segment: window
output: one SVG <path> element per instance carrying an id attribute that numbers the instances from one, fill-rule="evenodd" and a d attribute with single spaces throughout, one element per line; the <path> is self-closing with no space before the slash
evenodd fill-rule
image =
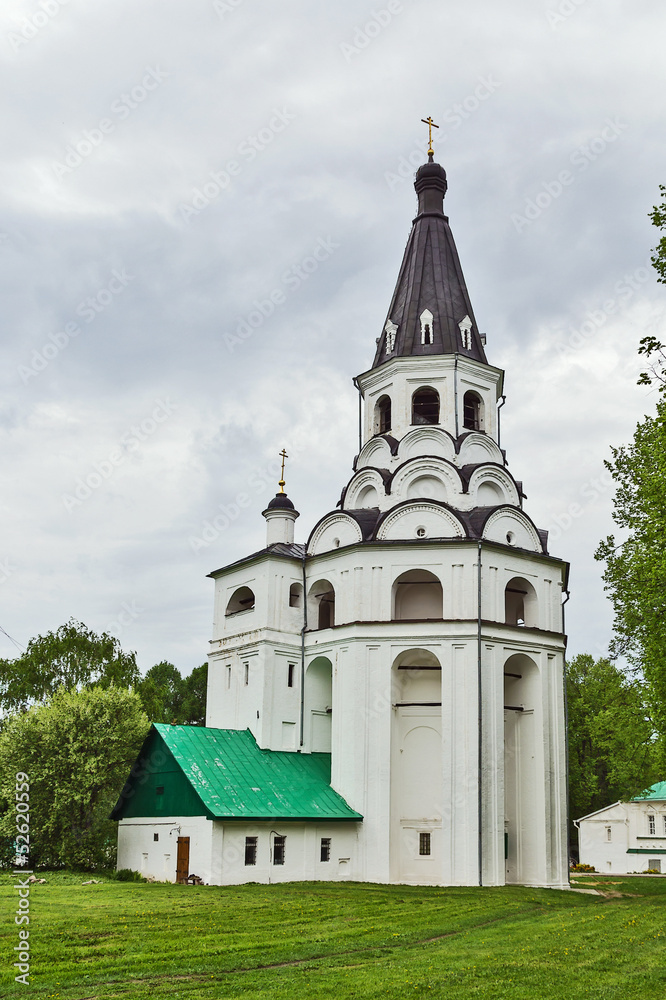
<path id="1" fill-rule="evenodd" d="M 466 350 L 470 350 L 472 346 L 472 322 L 469 316 L 466 316 L 459 325 L 461 333 L 462 348 Z"/>
<path id="2" fill-rule="evenodd" d="M 416 391 L 412 398 L 412 424 L 427 425 L 438 424 L 440 404 L 439 395 L 435 390 L 429 387 L 425 387 Z"/>
<path id="3" fill-rule="evenodd" d="M 290 689 L 294 686 L 294 682 L 295 664 L 289 662 L 288 666 L 287 685 Z"/>
<path id="4" fill-rule="evenodd" d="M 321 838 L 320 847 L 320 862 L 326 862 L 330 861 L 331 842 L 331 838 Z"/>
<path id="5" fill-rule="evenodd" d="M 245 662 L 243 665 L 244 671 L 244 686 L 249 686 L 249 663 Z"/>
<path id="6" fill-rule="evenodd" d="M 335 595 L 332 590 L 321 595 L 319 602 L 318 615 L 318 628 L 320 629 L 332 627 L 334 623 L 335 603 Z"/>
<path id="7" fill-rule="evenodd" d="M 230 689 L 231 685 L 231 681 L 232 671 L 231 665 L 227 665 L 226 668 L 226 673 L 227 689 Z"/>
<path id="8" fill-rule="evenodd" d="M 155 793 L 156 791 L 156 795 L 160 796 L 164 794 L 164 786 L 156 786 Z"/>
<path id="9" fill-rule="evenodd" d="M 295 608 L 301 608 L 302 591 L 302 587 L 299 583 L 294 583 L 290 586 L 289 597 L 289 606 Z"/>
<path id="10" fill-rule="evenodd" d="M 284 836 L 275 835 L 273 843 L 273 865 L 284 865 L 285 861 L 285 847 L 286 837 Z"/>
<path id="11" fill-rule="evenodd" d="M 654 814 L 648 814 L 648 829 L 649 835 L 656 835 L 656 818 Z"/>
<path id="12" fill-rule="evenodd" d="M 465 429 L 469 430 L 478 431 L 482 429 L 481 424 L 481 401 L 479 396 L 475 392 L 469 391 L 465 393 L 463 403 L 463 421 Z"/>
<path id="13" fill-rule="evenodd" d="M 655 859 L 649 859 L 648 864 L 648 868 L 654 871 L 661 873 L 661 858 Z"/>
<path id="14" fill-rule="evenodd" d="M 666 834 L 666 815 L 664 815 L 663 818 L 663 830 L 665 836 Z"/>
<path id="15" fill-rule="evenodd" d="M 153 840 L 154 842 L 158 842 L 159 840 L 159 833 L 154 833 L 153 836 Z"/>
<path id="16" fill-rule="evenodd" d="M 257 837 L 245 837 L 245 866 L 252 866 L 256 865 L 257 851 Z"/>
<path id="17" fill-rule="evenodd" d="M 612 839 L 612 829 L 609 825 L 606 828 L 606 841 L 611 843 Z"/>
<path id="18" fill-rule="evenodd" d="M 226 617 L 245 611 L 253 610 L 255 606 L 255 596 L 252 590 L 248 587 L 241 587 L 234 592 L 228 603 L 225 613 Z"/>
<path id="19" fill-rule="evenodd" d="M 434 340 L 433 335 L 433 315 L 431 311 L 426 309 L 423 312 L 420 317 L 421 329 L 421 344 L 426 345 L 433 344 Z"/>
<path id="20" fill-rule="evenodd" d="M 375 410 L 375 433 L 384 434 L 391 430 L 391 400 L 389 396 L 383 395 L 377 402 Z"/>
<path id="21" fill-rule="evenodd" d="M 385 343 L 386 345 L 386 354 L 392 354 L 395 348 L 395 343 L 398 326 L 389 319 L 385 326 L 386 339 Z"/>
<path id="22" fill-rule="evenodd" d="M 431 856 L 431 833 L 419 833 L 419 856 Z"/>

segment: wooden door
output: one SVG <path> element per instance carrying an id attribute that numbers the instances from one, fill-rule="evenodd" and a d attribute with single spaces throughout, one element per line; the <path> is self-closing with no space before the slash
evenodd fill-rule
<path id="1" fill-rule="evenodd" d="M 186 881 L 189 874 L 190 837 L 178 837 L 177 842 L 177 859 L 176 880 L 178 883 Z"/>

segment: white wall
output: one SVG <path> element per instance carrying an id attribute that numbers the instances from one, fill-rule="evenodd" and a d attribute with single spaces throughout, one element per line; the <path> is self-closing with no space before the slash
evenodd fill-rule
<path id="1" fill-rule="evenodd" d="M 149 817 L 119 820 L 117 869 L 129 868 L 160 881 L 176 882 L 177 837 L 190 837 L 190 854 L 189 873 L 196 874 L 209 884 L 213 878 L 212 849 L 213 824 L 204 817 L 186 817 L 158 818 Z M 159 839 L 155 842 L 155 833 Z"/>

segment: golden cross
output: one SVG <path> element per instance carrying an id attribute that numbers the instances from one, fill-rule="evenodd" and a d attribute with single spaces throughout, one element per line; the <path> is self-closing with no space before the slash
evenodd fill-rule
<path id="1" fill-rule="evenodd" d="M 285 493 L 284 488 L 285 484 L 284 475 L 285 461 L 288 457 L 288 456 L 284 447 L 280 454 L 282 461 L 281 479 L 279 482 L 280 489 L 280 493 Z"/>
<path id="2" fill-rule="evenodd" d="M 426 119 L 421 119 L 421 121 L 429 126 L 429 142 L 428 155 L 434 155 L 434 150 L 432 146 L 432 127 L 438 128 L 440 127 L 433 122 L 431 115 Z"/>

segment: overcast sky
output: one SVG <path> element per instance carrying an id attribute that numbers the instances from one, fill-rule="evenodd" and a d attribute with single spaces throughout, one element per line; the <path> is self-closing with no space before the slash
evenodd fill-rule
<path id="1" fill-rule="evenodd" d="M 513 475 L 524 480 L 529 515 L 551 533 L 551 552 L 571 562 L 570 652 L 605 653 L 613 617 L 592 552 L 611 530 L 612 487 L 602 464 L 613 446 L 630 440 L 637 420 L 654 409 L 655 395 L 636 385 L 638 341 L 647 332 L 664 334 L 666 291 L 647 262 L 658 237 L 647 216 L 666 178 L 664 111 L 666 8 L 656 0 L 498 0 L 311 3 L 303 0 L 95 0 L 4 0 L 0 26 L 4 134 L 0 196 L 2 316 L 0 626 L 21 645 L 73 617 L 137 650 L 142 671 L 165 658 L 185 672 L 204 661 L 211 633 L 213 586 L 206 573 L 265 545 L 263 509 L 277 488 L 274 461 L 283 446 L 289 451 L 288 490 L 298 509 L 297 540 L 304 541 L 318 518 L 335 506 L 357 448 L 357 404 L 351 378 L 371 366 L 415 209 L 413 172 L 426 155 L 425 116 L 438 121 L 437 158 L 448 172 L 447 209 L 490 363 L 507 370 L 502 439 Z M 17 648 L 0 634 L 0 656 L 16 656 Z M 301 267 L 318 247 L 317 270 Z"/>

